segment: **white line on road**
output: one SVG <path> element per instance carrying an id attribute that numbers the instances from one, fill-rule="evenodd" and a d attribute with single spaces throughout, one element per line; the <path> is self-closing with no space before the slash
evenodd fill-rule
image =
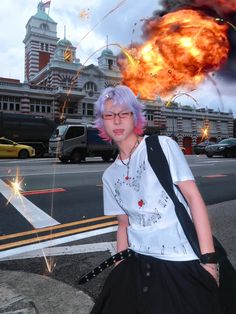
<path id="1" fill-rule="evenodd" d="M 21 195 L 22 196 L 15 195 L 13 189 L 2 180 L 0 180 L 0 191 L 7 200 L 9 200 L 9 203 L 15 207 L 19 213 L 21 213 L 28 222 L 33 225 L 34 228 L 41 228 L 56 225 L 60 223 L 54 219 L 43 211 L 38 207 L 31 202 L 25 197 Z"/>
<path id="2" fill-rule="evenodd" d="M 42 249 L 34 250 L 34 251 L 8 257 L 8 258 L 1 259 L 1 261 L 8 260 L 14 260 L 34 258 L 38 258 L 46 256 L 54 256 L 71 255 L 87 253 L 98 252 L 106 251 L 110 251 L 111 255 L 115 254 L 116 252 L 116 241 L 112 242 L 100 242 L 96 243 L 84 244 L 68 246 L 54 247 L 50 247 Z"/>
<path id="3" fill-rule="evenodd" d="M 72 169 L 68 171 L 64 171 L 56 170 L 55 175 L 59 175 L 70 174 L 76 174 L 93 173 L 99 173 L 104 172 L 105 168 L 104 168 L 100 170 L 79 170 L 79 171 Z M 41 170 L 39 174 L 39 172 L 31 173 L 33 172 L 27 173 L 23 173 L 25 172 L 21 171 L 21 177 L 34 176 L 35 176 L 54 175 L 54 173 L 52 171 L 48 172 Z M 17 175 L 13 174 L 8 174 L 6 175 L 0 175 L 0 178 L 10 177 L 14 177 Z"/>
<path id="4" fill-rule="evenodd" d="M 14 163 L 18 164 L 22 164 L 27 163 L 28 165 L 31 161 L 32 163 L 39 162 L 48 162 L 50 161 L 55 162 L 59 162 L 55 159 L 38 158 L 37 159 L 31 158 L 33 159 L 26 159 L 28 160 L 22 159 L 16 159 L 12 160 L 6 159 L 0 159 L 0 163 L 14 164 Z"/>
<path id="5" fill-rule="evenodd" d="M 37 243 L 12 249 L 7 250 L 3 252 L 0 252 L 0 261 L 12 259 L 14 260 L 30 251 L 41 250 L 43 256 L 44 249 L 50 247 L 64 243 L 66 243 L 83 239 L 103 234 L 114 232 L 117 230 L 117 226 L 111 226 L 113 227 L 101 228 L 103 229 L 94 230 L 65 237 L 57 239 L 49 240 L 41 243 Z"/>
<path id="6" fill-rule="evenodd" d="M 207 164 L 208 163 L 213 163 L 211 162 L 217 163 L 221 163 L 232 162 L 236 162 L 236 158 L 235 160 L 231 159 L 226 159 L 228 160 L 224 159 L 220 160 L 212 159 L 214 160 L 208 160 L 202 161 Z"/>
<path id="7" fill-rule="evenodd" d="M 205 165 L 202 163 L 200 164 L 189 164 L 190 167 L 202 167 Z M 207 164 L 207 166 L 214 166 L 214 163 L 210 164 Z"/>

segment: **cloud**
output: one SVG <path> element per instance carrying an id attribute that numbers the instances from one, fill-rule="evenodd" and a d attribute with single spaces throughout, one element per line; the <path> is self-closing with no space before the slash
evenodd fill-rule
<path id="1" fill-rule="evenodd" d="M 235 85 L 234 83 L 215 77 L 214 81 L 216 85 L 214 85 L 211 81 L 207 80 L 197 88 L 198 89 L 190 93 L 198 102 L 200 107 L 204 107 L 207 106 L 208 108 L 227 112 L 232 110 L 236 117 L 236 98 Z"/>
<path id="2" fill-rule="evenodd" d="M 137 40 L 140 34 L 138 28 L 132 38 L 132 31 L 134 23 L 138 22 L 140 18 L 151 16 L 153 11 L 157 5 L 157 1 L 139 2 L 134 5 L 132 0 L 124 1 L 123 5 L 104 19 L 104 16 L 121 2 L 120 0 L 115 0 L 107 2 L 106 0 L 89 0 L 85 1 L 72 0 L 68 1 L 64 0 L 51 0 L 51 5 L 49 11 L 50 17 L 57 23 L 57 35 L 60 39 L 64 37 L 64 25 L 66 25 L 66 37 L 71 41 L 74 46 L 78 45 L 77 57 L 80 58 L 82 63 L 97 50 L 106 44 L 106 35 L 108 35 L 109 43 L 118 43 L 124 46 L 128 45 L 133 38 Z M 23 71 L 24 61 L 24 45 L 22 42 L 25 36 L 25 27 L 30 17 L 36 13 L 39 0 L 1 0 L 1 4 L 0 17 L 2 29 L 6 29 L 6 31 L 0 33 L 1 47 L 0 55 L 4 61 L 2 63 L 0 76 L 9 76 L 23 80 L 24 75 Z M 89 9 L 89 19 L 82 19 L 79 17 L 80 11 L 85 9 Z M 91 63 L 97 63 L 98 54 L 91 58 Z M 114 52 L 118 52 L 118 49 L 113 46 L 111 48 Z M 81 39 L 90 31 L 88 36 L 81 41 Z M 96 24 L 98 24 L 95 29 L 91 31 Z M 15 54 L 15 59 L 12 54 L 13 50 Z M 14 23 L 9 23 L 9 21 L 14 21 Z"/>

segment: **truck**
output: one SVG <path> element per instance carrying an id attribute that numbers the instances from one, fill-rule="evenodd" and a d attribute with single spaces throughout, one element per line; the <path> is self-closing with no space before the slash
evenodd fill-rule
<path id="1" fill-rule="evenodd" d="M 41 157 L 45 156 L 48 152 L 49 143 L 49 139 L 54 131 L 59 124 L 45 117 L 38 115 L 15 113 L 3 112 L 2 110 L 0 113 L 0 137 L 4 137 L 20 144 L 24 144 L 33 147 L 35 150 L 35 157 Z"/>
<path id="2" fill-rule="evenodd" d="M 66 123 L 58 126 L 52 135 L 49 141 L 49 153 L 51 156 L 58 157 L 62 163 L 66 163 L 69 161 L 72 163 L 79 163 L 87 157 L 100 157 L 106 162 L 116 158 L 117 154 L 117 147 L 115 144 L 107 142 L 101 139 L 96 128 L 92 125 L 82 124 L 70 124 Z"/>

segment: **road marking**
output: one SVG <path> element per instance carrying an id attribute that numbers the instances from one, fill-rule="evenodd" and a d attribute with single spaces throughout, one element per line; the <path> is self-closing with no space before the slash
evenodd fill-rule
<path id="1" fill-rule="evenodd" d="M 202 163 L 198 163 L 200 164 L 192 164 L 188 165 L 192 168 L 193 167 L 204 167 L 204 164 Z M 207 166 L 214 166 L 214 163 L 210 163 L 212 164 L 207 164 Z"/>
<path id="2" fill-rule="evenodd" d="M 205 160 L 202 162 L 206 164 L 209 163 L 213 162 L 216 163 L 221 163 L 232 162 L 236 162 L 236 160 L 232 159 L 227 159 L 227 162 L 225 159 L 219 160 L 214 159 L 212 160 Z"/>
<path id="3" fill-rule="evenodd" d="M 1 236 L 0 237 L 0 241 L 13 238 L 29 235 L 36 234 L 47 231 L 51 231 L 52 232 L 53 230 L 60 229 L 77 225 L 89 223 L 108 219 L 115 218 L 115 216 L 100 216 L 98 217 L 92 218 L 80 220 L 81 221 L 76 221 L 68 223 L 56 225 L 54 226 L 27 231 Z"/>
<path id="4" fill-rule="evenodd" d="M 3 252 L 0 252 L 0 261 L 3 258 L 28 252 L 40 249 L 42 250 L 47 247 L 59 245 L 63 243 L 66 243 L 75 241 L 95 236 L 103 234 L 110 233 L 117 231 L 117 226 L 113 226 L 105 228 L 104 228 L 97 230 L 93 230 L 86 232 L 68 236 L 43 242 L 37 243 L 36 243 L 29 245 L 8 250 Z"/>
<path id="5" fill-rule="evenodd" d="M 22 190 L 21 195 L 31 195 L 46 194 L 52 193 L 65 192 L 66 190 L 62 188 L 55 188 L 51 189 L 49 189 L 37 190 L 23 191 Z"/>
<path id="6" fill-rule="evenodd" d="M 218 178 L 227 176 L 228 175 L 220 174 L 214 174 L 216 175 L 211 175 L 203 176 L 201 177 L 208 178 Z"/>
<path id="7" fill-rule="evenodd" d="M 0 179 L 0 193 L 2 193 L 5 198 L 10 201 L 9 203 L 15 207 L 19 213 L 21 213 L 24 218 L 31 224 L 32 224 L 34 228 L 41 228 L 56 225 L 60 223 L 54 219 L 39 208 L 23 196 L 19 197 L 20 196 L 15 195 L 11 187 L 4 182 L 4 181 Z"/>
<path id="8" fill-rule="evenodd" d="M 60 169 L 56 169 L 55 173 L 51 171 L 52 172 L 46 172 L 48 171 L 42 172 L 42 170 L 39 174 L 39 172 L 33 173 L 26 173 L 22 171 L 21 173 L 21 177 L 25 177 L 30 176 L 28 177 L 35 176 L 36 176 L 55 175 L 53 174 L 57 175 L 72 174 L 77 174 L 94 173 L 100 173 L 104 172 L 105 168 L 104 168 L 100 170 L 89 170 L 67 169 L 67 171 L 60 171 Z M 10 178 L 11 177 L 15 177 L 15 174 L 8 174 L 6 175 L 0 175 L 0 178 L 5 178 L 6 176 Z"/>
<path id="9" fill-rule="evenodd" d="M 102 242 L 86 244 L 75 245 L 69 246 L 49 247 L 32 251 L 12 256 L 1 259 L 1 261 L 8 260 L 16 260 L 22 259 L 35 258 L 49 256 L 49 257 L 54 256 L 71 255 L 88 253 L 106 251 L 110 251 L 111 255 L 115 254 L 116 252 L 116 241 L 112 242 Z"/>
<path id="10" fill-rule="evenodd" d="M 0 251 L 2 248 L 2 250 L 19 246 L 21 246 L 33 243 L 56 238 L 63 236 L 69 235 L 77 233 L 81 233 L 87 231 L 96 229 L 110 226 L 117 225 L 117 221 L 112 221 L 110 222 L 105 222 L 100 224 L 83 227 L 64 231 L 43 236 L 38 236 L 34 238 L 27 239 L 9 243 L 0 245 Z"/>

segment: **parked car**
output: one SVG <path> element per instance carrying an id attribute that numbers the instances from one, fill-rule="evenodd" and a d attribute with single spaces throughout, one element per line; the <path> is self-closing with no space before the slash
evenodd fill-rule
<path id="1" fill-rule="evenodd" d="M 206 141 L 201 142 L 193 146 L 193 152 L 197 155 L 201 154 L 205 154 L 206 152 L 205 150 L 206 146 L 215 144 L 215 142 L 210 141 L 206 140 Z"/>
<path id="2" fill-rule="evenodd" d="M 26 145 L 20 144 L 5 138 L 1 137 L 0 140 L 0 158 L 8 158 L 12 157 L 19 158 L 26 158 L 35 156 L 35 150 L 33 147 Z"/>
<path id="3" fill-rule="evenodd" d="M 220 142 L 216 144 L 210 145 L 205 148 L 207 157 L 211 157 L 214 155 L 216 155 L 226 157 L 236 157 L 236 138 L 229 138 L 227 139 L 221 140 Z"/>

